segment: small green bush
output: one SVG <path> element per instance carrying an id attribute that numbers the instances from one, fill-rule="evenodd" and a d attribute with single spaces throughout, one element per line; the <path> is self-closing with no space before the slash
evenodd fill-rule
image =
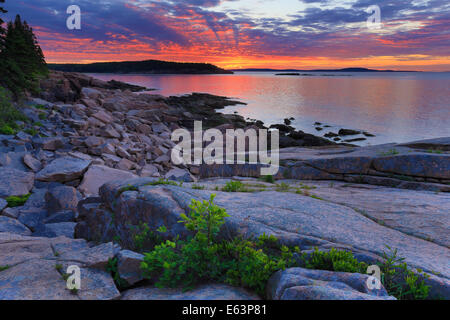
<path id="1" fill-rule="evenodd" d="M 139 191 L 139 188 L 130 184 L 125 187 L 123 187 L 117 191 L 119 192 L 116 193 L 116 197 L 118 197 L 124 193 L 130 191 Z"/>
<path id="2" fill-rule="evenodd" d="M 32 194 L 27 194 L 29 195 L 17 196 L 11 196 L 5 199 L 9 205 L 7 206 L 11 208 L 23 206 L 28 200 L 31 195 Z"/>
<path id="3" fill-rule="evenodd" d="M 310 255 L 309 260 L 306 254 L 303 254 L 302 257 L 306 268 L 311 269 L 320 270 L 324 270 L 340 272 L 360 273 L 365 274 L 367 270 L 368 265 L 364 263 L 360 262 L 356 260 L 351 252 L 341 251 L 337 250 L 333 248 L 328 252 L 319 251 L 317 247 L 314 252 Z"/>
<path id="4" fill-rule="evenodd" d="M 16 134 L 16 130 L 12 129 L 10 125 L 4 124 L 0 126 L 0 134 L 7 135 L 12 135 Z"/>
<path id="5" fill-rule="evenodd" d="M 149 183 L 144 186 L 148 186 L 165 185 L 180 186 L 180 188 L 183 184 L 182 182 L 178 183 L 174 181 L 166 179 L 164 179 L 160 178 L 160 179 L 154 182 Z"/>
<path id="6" fill-rule="evenodd" d="M 121 290 L 125 289 L 128 285 L 127 281 L 121 278 L 119 273 L 118 270 L 118 258 L 116 257 L 111 259 L 108 259 L 108 260 L 106 268 L 106 271 L 111 274 L 115 283 L 117 288 Z"/>
<path id="7" fill-rule="evenodd" d="M 223 192 L 246 192 L 248 191 L 244 184 L 242 182 L 238 181 L 230 181 L 226 183 L 226 184 L 222 189 Z"/>
<path id="8" fill-rule="evenodd" d="M 433 154 L 442 154 L 445 153 L 441 150 L 437 149 L 429 149 L 425 152 Z"/>
<path id="9" fill-rule="evenodd" d="M 393 149 L 389 150 L 390 151 L 380 153 L 380 156 L 387 156 L 396 155 L 400 154 L 399 151 L 396 150 L 396 149 Z"/>
<path id="10" fill-rule="evenodd" d="M 273 175 L 267 175 L 260 178 L 260 179 L 265 182 L 274 184 L 275 183 L 275 179 L 274 179 Z"/>
<path id="11" fill-rule="evenodd" d="M 216 195 L 212 195 L 209 201 L 201 201 L 192 200 L 190 214 L 181 216 L 183 222 L 188 230 L 192 231 L 195 235 L 186 241 L 167 241 L 155 247 L 153 251 L 146 254 L 142 266 L 144 277 L 156 281 L 156 287 L 182 287 L 186 289 L 190 289 L 200 282 L 212 280 L 250 288 L 263 296 L 267 281 L 274 272 L 287 267 L 293 265 L 293 253 L 289 248 L 280 246 L 274 237 L 261 236 L 257 241 L 249 241 L 241 239 L 235 239 L 231 242 L 217 239 L 218 234 L 228 215 L 224 209 L 216 206 L 213 202 Z"/>
<path id="12" fill-rule="evenodd" d="M 147 223 L 143 223 L 138 227 L 133 227 L 134 231 L 133 240 L 134 250 L 141 252 L 145 249 L 147 250 L 152 249 L 157 245 L 163 242 L 163 238 L 162 235 L 167 232 L 167 227 L 163 226 L 157 229 L 156 232 L 151 230 Z"/>
<path id="13" fill-rule="evenodd" d="M 425 279 L 429 277 L 421 270 L 417 270 L 418 274 L 417 274 L 410 270 L 404 261 L 405 259 L 398 256 L 398 249 L 394 250 L 387 245 L 388 252 L 383 252 L 383 262 L 379 265 L 382 272 L 382 282 L 388 293 L 400 300 L 426 300 L 429 296 L 430 286 L 425 284 Z"/>
<path id="14" fill-rule="evenodd" d="M 226 210 L 214 204 L 215 195 L 211 195 L 210 201 L 200 201 L 192 200 L 189 214 L 181 214 L 181 221 L 194 235 L 183 242 L 178 238 L 173 241 L 168 240 L 154 246 L 153 250 L 145 254 L 141 267 L 145 278 L 155 282 L 156 286 L 160 288 L 173 288 L 182 287 L 186 290 L 192 289 L 196 284 L 212 281 L 248 288 L 263 296 L 269 279 L 277 271 L 296 266 L 298 262 L 294 257 L 294 253 L 300 253 L 299 247 L 291 248 L 281 245 L 276 237 L 264 234 L 254 241 L 237 238 L 231 241 L 221 240 L 217 238 L 227 215 Z M 428 297 L 429 289 L 416 273 L 409 271 L 402 259 L 397 257 L 397 250 L 390 254 L 384 254 L 385 261 L 380 267 L 383 273 L 382 281 L 389 294 L 393 295 L 399 299 L 424 299 Z M 355 259 L 352 253 L 333 249 L 328 252 L 320 252 L 317 247 L 309 256 L 305 254 L 301 255 L 305 267 L 311 269 L 366 274 L 368 265 Z M 151 232 L 148 226 L 142 236 L 146 239 Z M 167 228 L 159 228 L 158 232 L 166 232 Z"/>
<path id="15" fill-rule="evenodd" d="M 12 135 L 16 133 L 18 128 L 15 122 L 18 121 L 24 121 L 24 122 L 28 120 L 12 103 L 11 97 L 3 87 L 0 87 L 0 134 Z"/>
<path id="16" fill-rule="evenodd" d="M 36 130 L 37 129 L 32 128 L 24 130 L 24 132 L 30 135 L 34 136 L 39 134 L 40 133 Z"/>
<path id="17" fill-rule="evenodd" d="M 4 266 L 0 266 L 0 272 L 8 270 L 10 267 L 11 266 L 8 265 Z"/>
<path id="18" fill-rule="evenodd" d="M 198 185 L 194 184 L 193 186 L 192 184 L 192 189 L 197 190 L 204 190 L 207 188 L 204 186 Z"/>
<path id="19" fill-rule="evenodd" d="M 277 191 L 280 192 L 287 192 L 291 189 L 290 188 L 289 184 L 287 184 L 283 182 L 282 184 L 281 182 L 281 184 L 277 186 Z"/>

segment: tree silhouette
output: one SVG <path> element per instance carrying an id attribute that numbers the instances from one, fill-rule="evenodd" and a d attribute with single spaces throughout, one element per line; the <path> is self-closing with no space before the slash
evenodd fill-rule
<path id="1" fill-rule="evenodd" d="M 2 63 L 0 67 L 0 84 L 6 87 L 14 93 L 16 97 L 25 91 L 30 91 L 37 94 L 39 87 L 39 79 L 48 74 L 48 70 L 43 53 L 40 47 L 31 27 L 17 15 L 14 21 L 8 22 L 6 32 L 3 37 L 1 48 L 0 59 Z"/>
<path id="2" fill-rule="evenodd" d="M 5 31 L 3 27 L 4 22 L 0 15 L 0 51 L 1 51 L 3 47 L 3 43 L 4 35 Z M 0 14 L 3 13 L 7 13 L 7 11 L 2 7 L 0 7 Z M 4 0 L 0 0 L 0 3 L 4 3 L 6 1 Z"/>

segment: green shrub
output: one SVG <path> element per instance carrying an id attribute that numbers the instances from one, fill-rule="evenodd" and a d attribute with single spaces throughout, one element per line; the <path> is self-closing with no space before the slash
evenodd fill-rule
<path id="1" fill-rule="evenodd" d="M 146 250 L 153 249 L 157 245 L 163 242 L 162 234 L 167 233 L 167 227 L 163 226 L 159 228 L 155 231 L 150 230 L 148 224 L 143 223 L 138 227 L 134 227 L 135 231 L 133 237 L 133 244 L 136 251 L 142 252 L 145 248 Z"/>
<path id="2" fill-rule="evenodd" d="M 381 151 L 380 156 L 385 156 L 398 155 L 399 153 L 400 152 L 395 149 L 392 149 L 386 152 L 382 152 Z"/>
<path id="3" fill-rule="evenodd" d="M 263 296 L 269 279 L 277 271 L 296 266 L 297 262 L 294 258 L 294 253 L 300 253 L 299 247 L 291 248 L 281 245 L 276 237 L 264 234 L 254 241 L 237 238 L 231 241 L 222 240 L 218 238 L 221 227 L 228 216 L 225 210 L 214 204 L 215 195 L 211 195 L 210 201 L 200 201 L 192 200 L 189 214 L 181 214 L 181 221 L 194 235 L 183 242 L 177 238 L 173 241 L 168 240 L 154 246 L 153 250 L 145 254 L 144 260 L 141 265 L 144 277 L 155 282 L 156 286 L 160 288 L 173 288 L 182 287 L 186 290 L 192 289 L 196 284 L 213 281 L 248 288 Z M 385 261 L 380 267 L 383 273 L 382 281 L 389 294 L 401 299 L 424 299 L 428 296 L 429 288 L 419 276 L 410 271 L 394 250 L 393 254 L 384 254 Z M 322 252 L 317 249 L 309 255 L 305 254 L 301 255 L 305 267 L 311 269 L 366 274 L 368 265 L 355 259 L 352 253 L 333 249 L 328 252 Z M 152 233 L 147 227 L 144 236 Z M 164 228 L 157 231 L 168 231 Z"/>
<path id="4" fill-rule="evenodd" d="M 433 149 L 431 148 L 425 151 L 425 152 L 433 154 L 442 154 L 445 152 L 439 149 Z"/>
<path id="5" fill-rule="evenodd" d="M 256 241 L 251 241 L 240 239 L 236 239 L 231 242 L 217 239 L 218 234 L 228 215 L 224 209 L 216 206 L 213 202 L 216 195 L 212 195 L 209 201 L 201 201 L 192 200 L 190 214 L 180 216 L 186 228 L 194 233 L 194 236 L 185 241 L 168 241 L 156 246 L 152 252 L 147 253 L 141 266 L 145 277 L 156 281 L 156 287 L 182 287 L 186 289 L 192 289 L 196 284 L 206 281 L 215 281 L 250 288 L 263 296 L 266 284 L 271 275 L 276 271 L 293 265 L 293 253 L 289 248 L 279 245 L 276 238 L 263 235 Z"/>
<path id="6" fill-rule="evenodd" d="M 388 252 L 383 252 L 383 262 L 379 265 L 382 272 L 382 282 L 389 294 L 394 296 L 400 300 L 424 300 L 428 298 L 430 287 L 425 284 L 425 278 L 430 277 L 421 270 L 417 270 L 418 274 L 417 274 L 410 270 L 404 261 L 405 259 L 398 256 L 398 249 L 394 250 L 387 245 Z"/>
<path id="7" fill-rule="evenodd" d="M 222 191 L 227 192 L 246 192 L 248 191 L 244 184 L 242 182 L 238 181 L 230 181 L 226 183 L 226 184 L 222 189 Z"/>
<path id="8" fill-rule="evenodd" d="M 129 184 L 125 187 L 123 187 L 118 190 L 116 194 L 116 197 L 118 197 L 124 193 L 130 191 L 139 191 L 139 188 L 130 184 Z"/>
<path id="9" fill-rule="evenodd" d="M 0 266 L 0 272 L 8 270 L 10 267 L 11 266 L 8 265 L 4 266 Z"/>
<path id="10" fill-rule="evenodd" d="M 289 184 L 283 183 L 281 183 L 281 184 L 277 186 L 277 191 L 280 192 L 287 192 L 291 189 L 290 188 Z"/>
<path id="11" fill-rule="evenodd" d="M 320 251 L 317 247 L 308 259 L 306 254 L 301 255 L 305 265 L 305 268 L 319 270 L 326 270 L 330 271 L 343 272 L 358 273 L 365 274 L 367 270 L 368 265 L 364 263 L 360 262 L 356 260 L 351 252 L 341 251 L 337 250 L 333 248 L 328 252 Z"/>
<path id="12" fill-rule="evenodd" d="M 12 129 L 10 125 L 4 124 L 0 126 L 0 134 L 7 135 L 12 135 L 16 134 L 16 132 L 13 128 Z"/>
<path id="13" fill-rule="evenodd" d="M 0 134 L 5 134 L 12 135 L 17 132 L 18 127 L 15 121 L 27 121 L 27 118 L 12 104 L 10 95 L 7 92 L 3 87 L 0 87 Z"/>
<path id="14" fill-rule="evenodd" d="M 39 134 L 40 133 L 36 130 L 37 129 L 32 128 L 24 130 L 24 132 L 30 135 L 34 136 Z"/>
<path id="15" fill-rule="evenodd" d="M 265 182 L 274 184 L 275 183 L 275 179 L 274 179 L 273 175 L 267 175 L 260 178 L 260 179 Z"/>
<path id="16" fill-rule="evenodd" d="M 111 274 L 115 283 L 117 288 L 121 290 L 125 289 L 128 285 L 127 281 L 121 278 L 119 273 L 118 270 L 118 258 L 116 257 L 111 259 L 109 259 L 106 267 L 106 271 Z"/>
<path id="17" fill-rule="evenodd" d="M 300 185 L 299 189 L 308 190 L 313 190 L 318 188 L 315 186 L 311 186 L 305 185 L 302 183 L 300 183 Z M 331 185 L 330 187 L 332 187 Z"/>
<path id="18" fill-rule="evenodd" d="M 146 184 L 144 185 L 147 186 L 165 185 L 180 186 L 180 188 L 183 184 L 182 182 L 178 183 L 177 182 L 166 179 L 159 178 L 157 181 Z"/>
<path id="19" fill-rule="evenodd" d="M 192 189 L 199 190 L 204 190 L 207 188 L 204 186 L 198 185 L 194 184 L 193 186 L 192 184 Z"/>
<path id="20" fill-rule="evenodd" d="M 17 196 L 11 196 L 5 199 L 9 205 L 7 206 L 11 208 L 23 206 L 27 201 L 31 195 L 32 194 L 27 194 L 29 195 Z"/>

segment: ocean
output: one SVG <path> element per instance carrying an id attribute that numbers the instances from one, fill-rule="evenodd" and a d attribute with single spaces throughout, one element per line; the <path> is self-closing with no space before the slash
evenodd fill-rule
<path id="1" fill-rule="evenodd" d="M 89 74 L 103 80 L 117 80 L 156 89 L 153 93 L 165 95 L 181 95 L 196 92 L 207 93 L 230 97 L 245 102 L 246 106 L 241 105 L 228 107 L 220 112 L 237 113 L 247 118 L 262 120 L 267 125 L 282 123 L 284 119 L 293 117 L 292 126 L 299 130 L 319 136 L 323 136 L 330 132 L 337 133 L 341 128 L 365 131 L 376 136 L 368 137 L 361 135 L 347 137 L 345 139 L 364 138 L 368 140 L 356 143 L 361 146 L 395 142 L 399 143 L 439 137 L 450 136 L 450 72 L 442 73 L 415 73 L 362 72 L 352 73 L 314 72 L 300 72 L 303 76 L 277 76 L 275 72 L 237 72 L 233 75 L 149 75 Z"/>

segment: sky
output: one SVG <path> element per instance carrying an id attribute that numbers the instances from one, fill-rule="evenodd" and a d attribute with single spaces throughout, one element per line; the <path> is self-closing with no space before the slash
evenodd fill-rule
<path id="1" fill-rule="evenodd" d="M 174 0 L 167 1 L 121 0 L 6 0 L 5 7 L 8 11 L 6 17 L 10 19 L 19 14 L 33 27 L 46 57 L 48 63 L 88 63 L 93 62 L 155 59 L 184 62 L 207 62 L 229 69 L 252 68 L 294 68 L 303 69 L 357 67 L 400 70 L 450 71 L 450 0 L 399 0 L 395 1 L 357 0 Z M 67 9 L 71 5 L 78 5 L 81 10 L 81 30 L 69 30 L 66 25 Z M 369 28 L 367 21 L 373 13 L 365 11 L 374 4 L 380 8 L 381 24 L 379 29 Z"/>

